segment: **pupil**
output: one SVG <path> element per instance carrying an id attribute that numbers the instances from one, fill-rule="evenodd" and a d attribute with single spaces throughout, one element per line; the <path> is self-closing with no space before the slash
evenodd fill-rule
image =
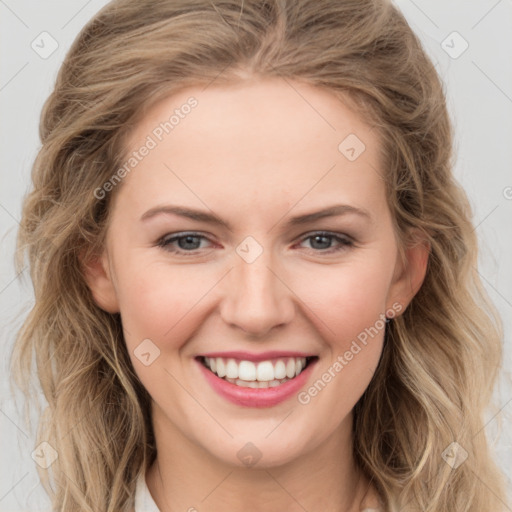
<path id="1" fill-rule="evenodd" d="M 197 249 L 196 245 L 197 247 L 198 236 L 189 235 L 187 236 L 181 237 L 178 242 L 181 249 Z M 192 244 L 193 248 L 189 245 L 186 244 Z"/>
<path id="2" fill-rule="evenodd" d="M 323 235 L 317 235 L 313 237 L 313 244 L 315 244 L 318 240 L 324 240 L 324 245 L 327 245 L 323 247 L 317 247 L 315 248 L 319 248 L 323 249 L 328 248 L 330 241 L 328 237 Z M 322 242 L 320 241 L 320 245 L 322 245 Z"/>

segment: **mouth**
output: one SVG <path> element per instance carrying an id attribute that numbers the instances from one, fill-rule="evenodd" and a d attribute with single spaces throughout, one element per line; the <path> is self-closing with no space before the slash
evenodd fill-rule
<path id="1" fill-rule="evenodd" d="M 196 359 L 210 372 L 219 378 L 229 383 L 242 388 L 276 388 L 289 381 L 292 381 L 298 377 L 312 364 L 318 359 L 318 356 L 294 357 L 276 357 L 265 360 L 255 361 L 223 357 L 216 357 L 198 356 Z"/>
<path id="2" fill-rule="evenodd" d="M 195 357 L 197 364 L 207 383 L 219 396 L 238 406 L 263 408 L 276 406 L 293 398 L 310 381 L 315 363 L 319 360 L 318 356 L 302 353 L 267 352 L 258 354 L 253 354 L 245 352 L 216 352 Z"/>

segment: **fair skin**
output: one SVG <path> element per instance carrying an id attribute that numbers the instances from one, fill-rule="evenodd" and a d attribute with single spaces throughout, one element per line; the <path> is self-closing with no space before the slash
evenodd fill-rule
<path id="1" fill-rule="evenodd" d="M 304 390 L 317 381 L 362 332 L 376 324 L 388 310 L 405 309 L 424 279 L 428 252 L 424 244 L 416 244 L 405 252 L 407 261 L 401 261 L 385 194 L 377 135 L 360 117 L 327 91 L 296 82 L 270 79 L 184 90 L 154 105 L 137 125 L 127 144 L 132 151 L 140 147 L 150 133 L 193 95 L 199 103 L 125 178 L 116 194 L 104 253 L 87 267 L 87 279 L 97 304 L 107 311 L 121 313 L 125 340 L 135 371 L 152 398 L 152 413 L 158 456 L 146 476 L 148 487 L 161 512 L 195 509 L 206 512 L 251 510 L 256 511 L 358 511 L 369 483 L 355 465 L 352 455 L 352 409 L 370 383 L 382 352 L 384 332 L 382 328 L 308 404 L 299 403 L 297 394 L 274 406 L 262 408 L 230 403 L 207 383 L 195 357 L 210 351 L 302 351 L 319 356 Z M 144 212 L 161 205 L 177 205 L 213 213 L 230 224 L 231 228 L 165 213 L 141 221 Z M 347 212 L 298 225 L 286 225 L 290 218 L 340 204 L 349 205 L 367 213 Z M 182 254 L 170 252 L 156 243 L 165 235 L 192 231 L 201 235 L 193 249 L 181 240 L 169 244 Z M 358 158 L 350 162 L 337 148 L 348 134 L 355 134 L 367 147 Z M 146 367 L 133 352 L 145 338 L 159 348 L 161 354 Z M 253 237 L 264 251 L 249 264 L 235 249 L 248 236 Z M 247 467 L 236 454 L 250 441 L 262 456 L 254 466 Z M 311 239 L 316 231 L 329 231 L 353 242 L 347 245 L 330 238 Z"/>

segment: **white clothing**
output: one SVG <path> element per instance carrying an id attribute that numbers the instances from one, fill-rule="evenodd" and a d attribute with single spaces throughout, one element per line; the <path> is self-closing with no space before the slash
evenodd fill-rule
<path id="1" fill-rule="evenodd" d="M 135 500 L 135 512 L 160 512 L 156 504 L 153 499 L 147 486 L 144 473 L 141 473 L 138 480 L 136 485 Z"/>

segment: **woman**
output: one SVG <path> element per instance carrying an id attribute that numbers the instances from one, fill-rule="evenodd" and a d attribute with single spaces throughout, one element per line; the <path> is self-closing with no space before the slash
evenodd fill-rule
<path id="1" fill-rule="evenodd" d="M 500 324 L 475 272 L 477 251 L 467 198 L 451 174 L 451 129 L 439 77 L 402 15 L 388 1 L 263 1 L 236 2 L 120 0 L 110 3 L 83 29 L 67 56 L 41 118 L 42 147 L 33 168 L 34 191 L 25 200 L 18 245 L 28 252 L 37 301 L 17 339 L 13 373 L 27 393 L 31 359 L 35 352 L 39 379 L 48 403 L 38 436 L 58 454 L 41 474 L 56 511 L 194 510 L 451 511 L 505 510 L 503 481 L 488 450 L 483 421 L 501 359 Z"/>

